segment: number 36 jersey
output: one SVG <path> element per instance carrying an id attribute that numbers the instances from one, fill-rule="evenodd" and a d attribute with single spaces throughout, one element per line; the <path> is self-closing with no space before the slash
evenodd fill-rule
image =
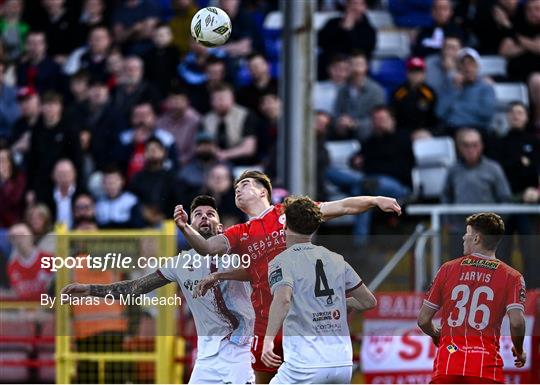
<path id="1" fill-rule="evenodd" d="M 297 368 L 313 368 L 347 366 L 352 364 L 352 346 L 347 322 L 346 293 L 360 286 L 363 281 L 341 255 L 334 253 L 323 247 L 301 242 L 290 247 L 273 259 L 268 266 L 268 279 L 271 292 L 274 296 L 278 287 L 285 285 L 292 288 L 291 306 L 283 324 L 283 341 L 284 361 Z"/>
<path id="2" fill-rule="evenodd" d="M 500 382 L 504 381 L 502 369 L 503 362 L 499 354 L 499 345 L 501 325 L 504 316 L 511 308 L 524 310 L 525 298 L 525 283 L 521 274 L 500 260 L 476 254 L 472 254 L 447 262 L 440 268 L 424 301 L 424 305 L 436 310 L 440 309 L 441 323 L 440 343 L 434 362 L 434 377 L 441 375 L 456 375 L 480 377 Z"/>

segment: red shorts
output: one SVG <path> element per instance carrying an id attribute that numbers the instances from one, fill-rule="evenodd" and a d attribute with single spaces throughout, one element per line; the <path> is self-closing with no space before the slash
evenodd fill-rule
<path id="1" fill-rule="evenodd" d="M 261 372 L 276 373 L 279 368 L 269 367 L 264 364 L 261 359 L 264 340 L 264 334 L 262 335 L 255 335 L 251 350 L 253 355 L 252 362 L 252 366 L 253 370 Z M 280 333 L 275 337 L 274 342 L 274 353 L 278 355 L 283 359 L 282 335 L 280 330 Z"/>
<path id="2" fill-rule="evenodd" d="M 435 384 L 492 384 L 496 384 L 501 383 L 490 379 L 481 377 L 471 376 L 449 375 L 439 375 L 432 379 L 430 383 Z"/>

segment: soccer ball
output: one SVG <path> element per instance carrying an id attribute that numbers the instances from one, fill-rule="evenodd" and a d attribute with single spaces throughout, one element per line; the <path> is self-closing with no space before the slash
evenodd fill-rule
<path id="1" fill-rule="evenodd" d="M 214 47 L 226 43 L 230 36 L 232 28 L 230 19 L 226 12 L 219 8 L 215 7 L 207 7 L 198 11 L 193 17 L 191 23 L 191 35 L 197 42 L 207 47 Z"/>

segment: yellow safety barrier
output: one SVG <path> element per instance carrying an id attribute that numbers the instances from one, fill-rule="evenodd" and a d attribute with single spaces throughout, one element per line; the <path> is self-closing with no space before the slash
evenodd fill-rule
<path id="1" fill-rule="evenodd" d="M 179 357 L 184 358 L 184 341 L 179 342 L 176 333 L 176 323 L 178 310 L 175 306 L 160 305 L 153 307 L 152 311 L 155 315 L 155 334 L 152 338 L 153 351 L 123 352 L 76 352 L 74 334 L 72 328 L 73 317 L 69 306 L 55 305 L 56 383 L 71 383 L 74 379 L 78 363 L 84 361 L 97 363 L 97 378 L 99 383 L 105 383 L 106 364 L 111 363 L 131 363 L 135 365 L 143 362 L 153 364 L 153 383 L 180 383 L 183 375 L 183 364 L 174 361 Z M 55 231 L 57 239 L 57 257 L 65 258 L 80 250 L 81 245 L 91 250 L 115 252 L 122 248 L 129 249 L 131 257 L 138 257 L 146 249 L 154 247 L 155 256 L 172 256 L 176 254 L 176 237 L 174 222 L 166 221 L 160 230 L 110 230 L 88 231 L 69 231 L 61 225 Z M 60 291 L 66 285 L 72 282 L 69 269 L 61 267 L 56 274 L 56 298 L 60 298 Z M 157 290 L 157 297 L 170 297 L 176 294 L 176 285 L 166 285 Z M 78 249 L 73 245 L 80 245 Z"/>

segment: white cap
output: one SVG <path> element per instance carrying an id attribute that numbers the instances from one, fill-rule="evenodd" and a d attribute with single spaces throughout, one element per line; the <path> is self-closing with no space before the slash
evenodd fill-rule
<path id="1" fill-rule="evenodd" d="M 458 58 L 460 61 L 464 58 L 466 57 L 470 57 L 478 64 L 480 64 L 480 56 L 476 50 L 470 47 L 466 47 L 461 49 L 458 53 Z"/>

